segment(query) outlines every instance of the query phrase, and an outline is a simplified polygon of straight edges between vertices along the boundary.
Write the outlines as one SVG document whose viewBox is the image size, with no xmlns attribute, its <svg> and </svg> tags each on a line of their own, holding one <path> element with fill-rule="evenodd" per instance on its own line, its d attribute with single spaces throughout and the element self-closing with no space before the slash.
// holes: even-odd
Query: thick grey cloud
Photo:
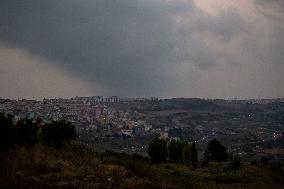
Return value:
<svg viewBox="0 0 284 189">
<path fill-rule="evenodd" d="M 174 44 L 172 26 L 173 22 L 172 17 L 177 12 L 183 11 L 184 7 L 180 4 L 174 7 L 157 1 L 152 2 L 150 1 L 125 0 L 121 1 L 93 1 L 89 0 L 77 1 L 62 0 L 40 1 L 34 0 L 22 1 L 11 0 L 7 1 L 1 1 L 0 19 L 1 27 L 0 31 L 1 41 L 22 48 L 26 48 L 32 52 L 46 57 L 53 60 L 58 64 L 90 81 L 95 80 L 119 93 L 118 89 L 127 92 L 131 89 L 138 92 L 145 91 L 151 82 L 159 82 L 159 78 L 154 76 L 157 65 L 165 61 Z"/>
<path fill-rule="evenodd" d="M 274 5 L 278 6 L 280 8 L 284 8 L 284 1 L 282 0 L 255 0 L 255 3 L 261 6 L 271 6 L 274 2 Z"/>
<path fill-rule="evenodd" d="M 90 83 L 98 83 L 104 87 L 104 93 L 126 96 L 145 96 L 154 95 L 171 96 L 166 93 L 177 86 L 188 87 L 186 83 L 193 85 L 194 81 L 186 76 L 193 70 L 206 70 L 212 67 L 235 62 L 240 63 L 241 59 L 235 58 L 240 55 L 232 53 L 240 48 L 245 47 L 252 49 L 253 42 L 248 45 L 241 41 L 247 38 L 252 39 L 251 35 L 253 31 L 249 22 L 236 12 L 228 10 L 219 12 L 216 16 L 209 15 L 197 7 L 192 1 L 181 0 L 70 0 L 0 0 L 0 42 L 9 46 L 26 49 L 32 53 L 48 59 L 49 63 L 59 67 Z M 272 61 L 280 61 L 282 57 L 282 50 L 274 49 L 274 45 L 278 48 L 283 47 L 282 40 L 277 44 L 271 44 L 271 39 L 268 39 L 271 52 L 263 58 L 273 59 Z M 240 38 L 237 48 L 223 54 L 217 51 L 228 44 L 233 44 L 230 48 L 234 47 L 234 40 Z M 172 96 L 186 96 L 177 91 Z M 212 38 L 216 44 L 208 44 L 208 40 Z M 189 72 L 181 74 L 180 68 Z M 278 58 L 272 58 L 271 54 L 275 55 Z M 204 35 L 209 37 L 208 39 L 203 37 Z M 253 40 L 258 39 L 257 35 Z"/>
</svg>

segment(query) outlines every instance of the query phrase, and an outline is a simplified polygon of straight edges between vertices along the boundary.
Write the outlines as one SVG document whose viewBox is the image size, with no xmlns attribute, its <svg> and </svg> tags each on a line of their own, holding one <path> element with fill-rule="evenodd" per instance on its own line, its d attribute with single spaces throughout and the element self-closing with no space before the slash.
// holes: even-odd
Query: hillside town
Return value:
<svg viewBox="0 0 284 189">
<path fill-rule="evenodd" d="M 0 99 L 0 111 L 14 116 L 14 120 L 16 121 L 22 118 L 27 118 L 40 121 L 46 123 L 52 120 L 65 120 L 69 121 L 76 127 L 78 134 L 78 141 L 88 145 L 99 151 L 110 150 L 145 154 L 148 143 L 151 139 L 158 137 L 171 140 L 176 140 L 180 139 L 196 143 L 200 150 L 204 149 L 206 143 L 214 138 L 218 138 L 224 142 L 230 152 L 240 156 L 249 157 L 267 153 L 272 150 L 279 158 L 283 158 L 284 124 L 284 99 L 260 100 L 215 100 L 191 99 L 127 98 L 95 96 L 93 97 L 76 97 L 69 99 L 44 99 L 40 101 L 36 100 L 18 100 Z"/>
</svg>

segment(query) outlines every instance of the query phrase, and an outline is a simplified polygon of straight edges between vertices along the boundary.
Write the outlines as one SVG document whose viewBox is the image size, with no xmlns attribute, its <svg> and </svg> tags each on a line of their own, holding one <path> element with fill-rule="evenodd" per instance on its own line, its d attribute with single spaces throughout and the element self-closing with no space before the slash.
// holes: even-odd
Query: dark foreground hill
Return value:
<svg viewBox="0 0 284 189">
<path fill-rule="evenodd" d="M 69 145 L 59 150 L 55 150 L 43 145 L 39 144 L 32 147 L 15 147 L 5 154 L 1 154 L 0 169 L 0 184 L 1 188 L 18 188 L 22 189 L 27 188 L 121 188 L 146 188 L 144 189 L 153 188 L 214 188 L 226 188 L 230 189 L 245 188 L 259 189 L 272 188 L 284 188 L 283 173 L 250 165 L 242 164 L 241 168 L 235 169 L 230 169 L 227 163 L 209 163 L 208 165 L 200 166 L 196 169 L 191 168 L 183 165 L 167 164 L 152 165 L 148 159 L 144 157 L 136 155 L 131 155 L 108 152 L 97 154 L 80 145 Z"/>
</svg>

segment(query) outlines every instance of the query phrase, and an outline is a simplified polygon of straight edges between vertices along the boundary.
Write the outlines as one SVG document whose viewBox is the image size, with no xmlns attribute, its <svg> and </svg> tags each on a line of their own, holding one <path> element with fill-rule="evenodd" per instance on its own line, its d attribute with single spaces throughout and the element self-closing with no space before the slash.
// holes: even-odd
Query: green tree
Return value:
<svg viewBox="0 0 284 189">
<path fill-rule="evenodd" d="M 192 143 L 190 146 L 190 150 L 191 160 L 193 167 L 196 168 L 197 167 L 198 159 L 198 154 L 195 143 Z"/>
<path fill-rule="evenodd" d="M 8 149 L 13 145 L 15 144 L 16 132 L 16 130 L 13 124 L 13 116 L 8 114 L 8 115 L 3 114 L 5 113 L 0 113 L 0 151 L 3 151 Z"/>
<path fill-rule="evenodd" d="M 179 140 L 175 141 L 177 140 L 171 140 L 168 146 L 169 154 L 169 161 L 172 163 L 181 163 L 183 160 L 183 149 L 186 144 L 185 142 Z"/>
<path fill-rule="evenodd" d="M 183 163 L 188 166 L 191 166 L 195 168 L 197 167 L 198 157 L 198 153 L 196 149 L 195 143 L 191 143 L 193 144 L 185 144 L 183 148 L 182 155 Z"/>
<path fill-rule="evenodd" d="M 62 121 L 53 121 L 50 123 L 42 127 L 42 136 L 43 140 L 46 144 L 50 146 L 58 149 L 59 148 L 66 144 L 68 144 L 77 137 L 76 133 L 75 128 L 70 122 L 66 122 L 65 120 L 60 120 Z"/>
<path fill-rule="evenodd" d="M 182 159 L 184 164 L 188 166 L 191 166 L 192 165 L 191 158 L 191 146 L 188 144 L 184 145 L 184 146 L 182 150 Z"/>
<path fill-rule="evenodd" d="M 19 120 L 16 124 L 17 136 L 17 143 L 20 145 L 31 145 L 35 144 L 38 140 L 38 136 L 37 136 L 39 128 L 37 124 L 30 119 L 29 119 L 25 118 L 27 119 L 23 119 Z"/>
<path fill-rule="evenodd" d="M 153 164 L 154 163 L 165 163 L 167 161 L 168 155 L 168 151 L 167 142 L 165 140 L 161 139 L 154 139 L 149 145 L 148 149 L 148 153 L 151 158 Z"/>
<path fill-rule="evenodd" d="M 207 161 L 219 161 L 217 162 L 225 161 L 228 157 L 228 155 L 226 151 L 226 147 L 221 144 L 221 142 L 216 139 L 214 139 L 209 142 L 206 150 L 204 154 L 204 159 Z"/>
</svg>

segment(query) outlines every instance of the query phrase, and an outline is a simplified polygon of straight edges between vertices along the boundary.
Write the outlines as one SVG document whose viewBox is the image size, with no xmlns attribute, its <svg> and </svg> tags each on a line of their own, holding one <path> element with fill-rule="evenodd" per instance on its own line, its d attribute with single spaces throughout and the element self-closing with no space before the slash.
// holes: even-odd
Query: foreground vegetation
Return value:
<svg viewBox="0 0 284 189">
<path fill-rule="evenodd" d="M 85 146 L 75 142 L 76 134 L 73 126 L 68 122 L 60 121 L 43 124 L 36 120 L 23 119 L 16 122 L 9 116 L 0 114 L 0 139 L 1 143 L 0 147 L 0 188 L 18 188 L 22 189 L 31 188 L 127 188 L 134 188 L 138 189 L 143 188 L 164 188 L 168 189 L 189 188 L 195 189 L 202 188 L 214 189 L 227 188 L 231 189 L 244 188 L 258 189 L 275 188 L 284 188 L 284 174 L 281 167 L 278 169 L 250 165 L 233 158 L 229 158 L 225 148 L 218 140 L 212 140 L 209 144 L 205 153 L 206 161 L 202 163 L 198 161 L 198 155 L 194 144 L 189 144 L 182 141 L 166 141 L 161 139 L 157 139 L 151 142 L 148 150 L 150 158 L 135 154 L 131 155 L 123 153 L 117 153 L 109 151 L 102 153 L 97 153 L 93 151 Z"/>
<path fill-rule="evenodd" d="M 181 164 L 152 164 L 149 159 L 138 155 L 130 155 L 111 152 L 99 153 L 95 153 L 81 145 L 75 144 L 69 145 L 57 150 L 42 144 L 38 144 L 31 147 L 15 147 L 1 157 L 0 167 L 0 182 L 1 188 L 101 188 L 199 188 L 256 188 L 260 189 L 271 188 L 283 188 L 284 185 L 283 180 L 284 177 L 283 172 L 277 173 L 265 168 L 249 165 L 243 163 L 239 169 L 230 169 L 229 162 L 210 162 L 205 166 L 199 166 L 195 169 L 189 167 Z"/>
</svg>

